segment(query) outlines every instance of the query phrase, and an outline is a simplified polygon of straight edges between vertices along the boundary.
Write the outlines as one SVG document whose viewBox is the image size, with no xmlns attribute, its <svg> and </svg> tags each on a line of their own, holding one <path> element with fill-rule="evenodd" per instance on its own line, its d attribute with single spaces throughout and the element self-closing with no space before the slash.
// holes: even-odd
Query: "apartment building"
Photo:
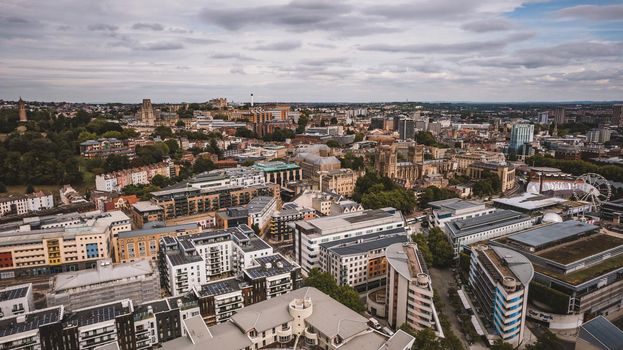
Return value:
<svg viewBox="0 0 623 350">
<path fill-rule="evenodd" d="M 157 266 L 154 262 L 145 260 L 134 262 L 113 265 L 111 259 L 105 259 L 97 262 L 96 268 L 82 271 L 74 271 L 57 274 L 50 278 L 49 289 L 46 295 L 47 306 L 63 305 L 67 310 L 74 310 L 97 305 L 109 300 L 129 299 L 138 304 L 160 298 L 160 280 Z"/>
<path fill-rule="evenodd" d="M 134 156 L 135 149 L 130 144 L 128 140 L 119 140 L 115 138 L 104 138 L 96 140 L 88 140 L 80 144 L 80 155 L 88 159 L 99 158 L 105 158 L 111 155 L 125 155 L 130 157 Z"/>
<path fill-rule="evenodd" d="M 115 249 L 115 263 L 121 263 L 142 260 L 157 260 L 160 249 L 160 239 L 164 237 L 173 237 L 189 235 L 198 233 L 202 231 L 201 226 L 196 223 L 172 225 L 166 226 L 161 223 L 152 224 L 148 227 L 119 233 L 116 241 L 114 245 Z"/>
<path fill-rule="evenodd" d="M 161 252 L 160 265 L 162 284 L 167 287 L 170 294 L 175 296 L 189 291 L 195 286 L 199 286 L 216 277 L 221 277 L 225 274 L 237 274 L 242 273 L 244 269 L 253 266 L 256 258 L 274 254 L 272 247 L 258 237 L 248 225 L 241 225 L 233 228 L 211 231 L 207 231 L 197 234 L 184 237 L 166 237 L 162 239 L 160 244 Z"/>
<path fill-rule="evenodd" d="M 432 209 L 432 213 L 429 219 L 430 226 L 444 228 L 445 223 L 459 219 L 467 219 L 491 213 L 496 210 L 493 208 L 487 208 L 483 202 L 472 201 L 454 198 L 443 200 L 427 203 Z"/>
<path fill-rule="evenodd" d="M 35 309 L 34 305 L 32 283 L 17 285 L 0 288 L 0 319 L 12 317 L 33 311 Z"/>
<path fill-rule="evenodd" d="M 414 243 L 407 244 L 399 243 L 389 246 L 386 251 L 387 267 L 387 275 L 385 312 L 389 325 L 394 328 L 398 328 L 404 323 L 417 330 L 428 328 L 432 329 L 438 337 L 444 337 L 433 300 L 433 292 L 431 278 L 422 255 Z"/>
<path fill-rule="evenodd" d="M 142 228 L 146 224 L 152 222 L 164 222 L 164 209 L 160 206 L 153 203 L 149 201 L 140 201 L 132 204 L 130 212 L 134 225 L 138 228 Z"/>
<path fill-rule="evenodd" d="M 39 191 L 31 194 L 19 195 L 11 195 L 0 198 L 0 216 L 12 214 L 15 215 L 20 215 L 37 212 L 46 209 L 50 209 L 54 207 L 54 199 L 52 193 L 46 193 Z"/>
<path fill-rule="evenodd" d="M 237 350 L 249 349 L 292 348 L 295 342 L 300 346 L 333 350 L 340 348 L 344 349 L 379 350 L 377 349 L 409 350 L 414 342 L 413 337 L 400 330 L 391 336 L 376 331 L 369 326 L 367 319 L 314 288 L 307 287 L 243 308 L 231 317 L 230 321 L 207 327 L 200 317 L 183 320 L 184 326 L 189 330 L 188 335 L 162 344 L 163 350 L 209 349 L 213 348 Z"/>
<path fill-rule="evenodd" d="M 349 285 L 360 292 L 376 288 L 386 284 L 387 266 L 385 253 L 388 246 L 397 243 L 405 243 L 409 240 L 405 227 L 385 231 L 381 234 L 374 233 L 372 234 L 352 237 L 320 244 L 320 252 L 319 267 L 322 271 L 330 273 L 339 285 Z"/>
<path fill-rule="evenodd" d="M 305 221 L 297 221 L 291 224 L 294 229 L 294 254 L 296 262 L 306 271 L 310 271 L 313 267 L 320 267 L 320 245 L 332 241 L 372 234 L 373 233 L 380 235 L 387 231 L 398 228 L 405 227 L 404 217 L 400 211 L 393 208 L 384 208 L 375 210 L 366 210 L 333 216 L 323 217 Z"/>
<path fill-rule="evenodd" d="M 533 266 L 527 258 L 513 250 L 499 246 L 475 245 L 471 247 L 471 257 L 469 277 L 470 294 L 481 310 L 479 314 L 481 321 L 486 322 L 484 329 L 493 330 L 493 334 L 486 334 L 491 343 L 498 339 L 516 346 L 520 345 L 523 341 L 528 302 L 528 287 L 534 275 Z"/>
<path fill-rule="evenodd" d="M 252 198 L 246 206 L 229 208 L 223 209 L 217 212 L 215 217 L 216 223 L 218 227 L 227 228 L 236 226 L 241 224 L 245 224 L 251 227 L 255 226 L 262 231 L 268 227 L 272 215 L 276 209 L 277 205 L 277 200 L 272 196 L 259 196 Z"/>
<path fill-rule="evenodd" d="M 39 218 L 29 218 L 8 224 L 0 225 L 0 279 L 48 274 L 85 269 L 94 267 L 97 260 L 112 257 L 113 239 L 121 232 L 130 230 L 130 220 L 122 211 L 112 211 L 104 213 L 96 211 L 87 213 L 62 215 Z"/>
<path fill-rule="evenodd" d="M 290 242 L 293 238 L 294 234 L 294 230 L 290 223 L 301 220 L 309 220 L 317 217 L 313 209 L 301 207 L 294 203 L 285 203 L 281 210 L 276 211 L 272 214 L 270 226 L 269 240 L 275 242 Z"/>
<path fill-rule="evenodd" d="M 300 207 L 309 208 L 314 209 L 318 214 L 327 216 L 330 215 L 335 215 L 339 213 L 346 213 L 354 211 L 362 211 L 363 207 L 359 204 L 339 194 L 331 192 L 325 192 L 314 190 L 305 190 L 292 202 Z"/>
<path fill-rule="evenodd" d="M 168 178 L 176 176 L 179 171 L 179 166 L 175 166 L 172 161 L 166 161 L 157 164 L 153 164 L 141 167 L 132 168 L 104 174 L 96 175 L 95 182 L 97 190 L 108 192 L 115 191 L 119 192 L 125 187 L 129 185 L 136 185 L 149 184 L 154 176 L 159 175 Z"/>
<path fill-rule="evenodd" d="M 444 229 L 454 248 L 455 256 L 458 257 L 463 248 L 477 242 L 484 241 L 500 237 L 532 227 L 534 222 L 533 218 L 527 215 L 510 210 L 498 209 L 490 213 L 470 218 L 453 220 L 445 223 Z"/>
</svg>

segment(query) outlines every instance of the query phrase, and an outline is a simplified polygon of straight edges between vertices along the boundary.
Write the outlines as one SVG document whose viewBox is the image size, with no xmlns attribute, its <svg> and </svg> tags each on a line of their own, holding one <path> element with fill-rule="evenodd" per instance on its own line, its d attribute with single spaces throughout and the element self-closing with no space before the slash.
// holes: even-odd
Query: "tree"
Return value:
<svg viewBox="0 0 623 350">
<path fill-rule="evenodd" d="M 563 346 L 559 342 L 555 334 L 550 331 L 547 328 L 544 333 L 539 337 L 536 343 L 528 345 L 524 348 L 527 350 L 562 350 Z"/>
<path fill-rule="evenodd" d="M 28 184 L 25 191 L 26 194 L 31 194 L 35 192 L 35 190 L 32 184 Z"/>
<path fill-rule="evenodd" d="M 336 117 L 332 117 L 330 120 L 330 124 L 333 125 L 337 125 L 338 123 L 338 121 Z"/>
<path fill-rule="evenodd" d="M 323 120 L 321 120 L 320 125 L 320 127 L 325 127 L 326 125 L 325 121 Z"/>
<path fill-rule="evenodd" d="M 363 133 L 357 133 L 355 136 L 354 142 L 359 142 L 363 141 L 363 140 L 365 136 Z"/>
<path fill-rule="evenodd" d="M 198 158 L 195 162 L 193 166 L 193 173 L 196 174 L 216 169 L 216 167 L 214 163 L 210 160 L 205 158 Z"/>
<path fill-rule="evenodd" d="M 490 348 L 492 350 L 514 350 L 514 348 L 510 343 L 504 342 L 498 339 Z"/>
<path fill-rule="evenodd" d="M 180 147 L 177 139 L 169 139 L 164 142 L 167 146 L 169 150 L 169 154 L 171 155 L 178 154 L 179 150 L 180 152 Z"/>
<path fill-rule="evenodd" d="M 0 193 L 5 193 L 7 192 L 7 188 L 6 185 L 2 182 L 0 182 Z"/>
<path fill-rule="evenodd" d="M 223 155 L 223 151 L 218 147 L 216 139 L 212 138 L 210 141 L 210 144 L 209 149 L 210 153 L 217 155 L 219 159 L 222 158 Z"/>
<path fill-rule="evenodd" d="M 358 171 L 364 169 L 365 165 L 364 158 L 361 156 L 354 156 L 351 152 L 347 152 L 344 157 L 340 159 L 341 167 L 343 168 L 347 168 Z"/>
<path fill-rule="evenodd" d="M 309 121 L 309 113 L 307 110 L 303 111 L 299 117 L 297 125 L 296 134 L 301 134 L 305 132 L 305 129 Z"/>
<path fill-rule="evenodd" d="M 414 337 L 415 341 L 411 348 L 413 350 L 430 350 L 428 349 L 437 350 L 445 350 L 445 348 L 440 340 L 432 329 L 428 328 L 423 329 L 419 331 L 414 329 L 405 323 L 400 328 L 400 329 Z"/>
<path fill-rule="evenodd" d="M 412 241 L 417 244 L 418 249 L 422 254 L 426 263 L 429 267 L 433 265 L 433 256 L 429 248 L 427 238 L 421 233 L 418 234 L 414 234 L 410 237 L 412 237 Z"/>
<path fill-rule="evenodd" d="M 335 140 L 328 140 L 326 143 L 326 145 L 332 148 L 339 148 L 340 146 L 339 142 Z"/>
<path fill-rule="evenodd" d="M 167 186 L 169 184 L 170 180 L 170 179 L 159 174 L 153 176 L 151 182 L 152 185 L 162 188 Z"/>
<path fill-rule="evenodd" d="M 257 136 L 254 132 L 245 127 L 238 127 L 236 130 L 235 136 L 237 137 L 250 138 L 256 138 Z"/>
<path fill-rule="evenodd" d="M 107 157 L 105 161 L 104 166 L 105 172 L 111 172 L 129 168 L 130 166 L 130 159 L 127 157 L 129 156 L 112 154 Z"/>
<path fill-rule="evenodd" d="M 185 127 L 185 124 L 183 120 L 178 120 L 175 124 L 176 127 Z"/>
<path fill-rule="evenodd" d="M 171 128 L 164 126 L 157 126 L 154 130 L 154 135 L 159 136 L 163 139 L 169 138 L 173 136 L 173 132 L 171 129 Z"/>
<path fill-rule="evenodd" d="M 434 227 L 429 231 L 428 240 L 428 246 L 432 255 L 433 259 L 433 266 L 438 267 L 448 267 L 452 265 L 454 256 L 454 250 L 452 246 L 449 242 L 444 232 L 438 227 Z"/>
<path fill-rule="evenodd" d="M 87 131 L 83 131 L 79 134 L 78 138 L 78 142 L 82 143 L 83 142 L 88 140 L 92 140 L 97 139 L 97 135 L 94 133 L 92 133 Z"/>
<path fill-rule="evenodd" d="M 330 273 L 323 272 L 316 268 L 315 268 L 310 271 L 305 283 L 306 286 L 313 287 L 321 291 L 346 306 L 357 312 L 361 312 L 365 310 L 365 306 L 361 301 L 357 292 L 351 287 L 347 285 L 342 286 L 338 286 Z"/>
<path fill-rule="evenodd" d="M 419 202 L 420 208 L 425 208 L 429 202 L 437 201 L 451 198 L 455 198 L 458 196 L 454 192 L 445 188 L 441 189 L 435 186 L 429 186 L 420 194 L 419 198 Z"/>
</svg>

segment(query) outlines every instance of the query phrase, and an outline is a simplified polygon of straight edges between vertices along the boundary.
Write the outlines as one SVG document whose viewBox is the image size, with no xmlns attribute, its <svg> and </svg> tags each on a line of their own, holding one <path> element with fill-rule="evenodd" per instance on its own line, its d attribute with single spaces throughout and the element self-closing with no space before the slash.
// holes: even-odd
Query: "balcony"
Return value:
<svg viewBox="0 0 623 350">
<path fill-rule="evenodd" d="M 285 326 L 287 327 L 281 327 L 277 328 L 276 333 L 279 339 L 287 339 L 284 343 L 289 341 L 291 339 L 292 333 L 292 327 L 289 325 Z"/>
</svg>

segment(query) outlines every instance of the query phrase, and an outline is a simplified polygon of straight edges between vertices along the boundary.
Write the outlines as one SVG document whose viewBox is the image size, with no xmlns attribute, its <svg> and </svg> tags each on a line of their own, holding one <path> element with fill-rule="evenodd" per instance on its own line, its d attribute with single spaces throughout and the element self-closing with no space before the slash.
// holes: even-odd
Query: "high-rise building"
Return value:
<svg viewBox="0 0 623 350">
<path fill-rule="evenodd" d="M 549 122 L 549 112 L 545 111 L 546 112 L 540 112 L 538 113 L 537 122 L 540 124 L 548 124 Z"/>
<path fill-rule="evenodd" d="M 21 122 L 25 122 L 27 121 L 27 117 L 25 103 L 22 99 L 21 96 L 18 102 L 19 120 Z"/>
<path fill-rule="evenodd" d="M 511 131 L 511 135 L 509 145 L 509 152 L 516 152 L 522 148 L 525 143 L 529 143 L 533 141 L 534 133 L 534 125 L 530 124 L 514 124 Z"/>
<path fill-rule="evenodd" d="M 414 139 L 415 135 L 415 120 L 408 118 L 402 118 L 398 120 L 398 128 L 400 139 L 404 140 L 407 139 Z"/>
<path fill-rule="evenodd" d="M 619 104 L 620 105 L 613 105 L 613 119 L 612 124 L 620 126 L 623 126 L 623 105 Z"/>
<path fill-rule="evenodd" d="M 471 248 L 471 260 L 469 276 L 469 282 L 474 300 L 481 309 L 480 316 L 489 323 L 495 335 L 499 336 L 501 340 L 516 346 L 522 343 L 525 327 L 525 319 L 527 314 L 528 292 L 528 286 L 534 274 L 534 268 L 528 259 L 521 254 L 510 249 L 496 246 L 484 246 L 478 245 Z"/>
<path fill-rule="evenodd" d="M 554 111 L 554 119 L 555 123 L 559 125 L 566 124 L 567 121 L 564 107 L 559 107 L 561 108 L 556 108 Z"/>
<path fill-rule="evenodd" d="M 389 325 L 396 328 L 406 324 L 417 330 L 428 328 L 432 329 L 440 337 L 444 337 L 433 300 L 433 290 L 430 275 L 423 257 L 416 244 L 408 244 L 398 243 L 388 246 L 386 252 L 387 265 L 386 304 L 386 314 Z"/>
<path fill-rule="evenodd" d="M 586 137 L 587 137 L 587 141 L 595 143 L 604 143 L 610 141 L 612 130 L 605 128 L 599 128 L 597 129 L 593 129 L 587 132 Z"/>
<path fill-rule="evenodd" d="M 142 105 L 140 111 L 140 120 L 143 124 L 150 125 L 154 125 L 155 123 L 155 117 L 153 107 L 150 99 L 143 99 Z"/>
</svg>

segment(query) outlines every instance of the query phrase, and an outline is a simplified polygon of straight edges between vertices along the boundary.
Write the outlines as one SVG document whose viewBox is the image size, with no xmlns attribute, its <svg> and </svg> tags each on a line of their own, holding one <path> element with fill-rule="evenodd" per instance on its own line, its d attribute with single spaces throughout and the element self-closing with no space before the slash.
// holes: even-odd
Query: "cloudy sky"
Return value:
<svg viewBox="0 0 623 350">
<path fill-rule="evenodd" d="M 0 0 L 0 99 L 12 99 L 101 102 L 137 102 L 148 97 L 155 102 L 203 101 L 220 96 L 236 101 L 248 101 L 250 91 L 255 93 L 256 101 L 488 101 L 623 100 L 623 1 L 423 0 L 295 0 L 175 1 L 153 0 L 37 0 Z"/>
</svg>

